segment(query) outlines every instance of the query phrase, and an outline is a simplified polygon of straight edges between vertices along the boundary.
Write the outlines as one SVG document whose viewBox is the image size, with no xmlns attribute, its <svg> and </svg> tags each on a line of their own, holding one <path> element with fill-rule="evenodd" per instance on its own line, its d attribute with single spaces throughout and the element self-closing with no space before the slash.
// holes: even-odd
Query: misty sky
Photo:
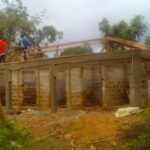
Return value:
<svg viewBox="0 0 150 150">
<path fill-rule="evenodd" d="M 87 39 L 100 37 L 100 33 L 98 29 L 98 24 L 101 20 L 102 18 L 106 17 L 112 24 L 121 20 L 125 20 L 127 21 L 131 19 L 134 15 L 143 14 L 141 15 L 145 16 L 145 21 L 150 24 L 150 0 L 23 0 L 24 5 L 28 8 L 30 14 L 33 15 L 33 14 L 41 12 L 43 9 L 47 9 L 46 17 L 45 17 L 43 21 L 44 21 L 43 25 L 53 25 L 59 30 L 63 32 L 64 34 L 63 42 L 75 41 Z"/>
</svg>

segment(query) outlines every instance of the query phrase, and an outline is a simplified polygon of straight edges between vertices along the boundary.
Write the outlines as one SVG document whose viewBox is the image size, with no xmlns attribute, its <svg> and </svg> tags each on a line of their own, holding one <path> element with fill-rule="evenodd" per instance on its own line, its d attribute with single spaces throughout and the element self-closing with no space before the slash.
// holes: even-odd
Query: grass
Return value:
<svg viewBox="0 0 150 150">
<path fill-rule="evenodd" d="M 83 121 L 78 121 L 78 122 L 71 124 L 68 129 L 69 132 L 74 132 L 75 131 L 82 130 L 85 126 Z"/>
<path fill-rule="evenodd" d="M 62 140 L 58 138 L 52 136 L 48 136 L 44 135 L 46 136 L 39 137 L 32 142 L 31 144 L 27 146 L 25 150 L 42 150 L 44 147 L 44 150 L 69 150 L 70 148 L 70 143 L 69 143 L 64 140 Z"/>
<path fill-rule="evenodd" d="M 119 135 L 119 140 L 123 142 L 124 144 L 123 149 L 126 150 L 150 150 L 150 108 L 147 108 L 140 116 L 140 120 L 137 122 L 129 126 L 128 128 L 122 129 Z"/>
<path fill-rule="evenodd" d="M 27 129 L 23 126 L 19 124 L 13 123 L 9 121 L 0 121 L 0 150 L 22 150 L 26 144 L 27 145 L 30 142 L 31 138 L 30 134 Z"/>
</svg>

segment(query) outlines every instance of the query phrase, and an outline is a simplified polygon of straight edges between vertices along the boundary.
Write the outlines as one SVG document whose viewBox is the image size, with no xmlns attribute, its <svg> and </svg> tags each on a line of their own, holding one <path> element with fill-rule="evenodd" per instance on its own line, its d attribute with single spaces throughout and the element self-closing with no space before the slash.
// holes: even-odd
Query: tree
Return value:
<svg viewBox="0 0 150 150">
<path fill-rule="evenodd" d="M 116 37 L 128 40 L 137 41 L 139 41 L 142 36 L 143 36 L 146 31 L 147 27 L 146 23 L 144 21 L 144 17 L 140 15 L 135 16 L 129 23 L 128 23 L 124 21 L 123 20 L 118 23 L 111 25 L 109 23 L 107 19 L 106 18 L 102 19 L 102 20 L 99 24 L 99 30 L 103 33 L 104 33 L 105 36 L 109 36 Z M 112 49 L 125 49 L 125 47 L 123 46 L 121 46 L 115 43 L 109 42 L 109 47 Z M 106 44 L 105 41 L 104 44 Z"/>
<path fill-rule="evenodd" d="M 61 40 L 63 37 L 63 32 L 59 31 L 57 33 L 57 40 Z"/>
<path fill-rule="evenodd" d="M 124 21 L 123 20 L 116 24 L 110 25 L 107 19 L 106 18 L 102 19 L 102 20 L 99 24 L 99 30 L 106 35 L 113 36 L 121 38 L 130 40 L 135 41 L 139 41 L 140 39 L 146 31 L 147 27 L 146 23 L 144 21 L 144 17 L 140 15 L 135 16 L 129 23 L 128 23 Z"/>
<path fill-rule="evenodd" d="M 61 56 L 74 55 L 87 54 L 92 53 L 92 47 L 91 49 L 90 45 L 86 44 L 82 47 L 80 46 L 69 48 L 63 49 L 65 50 L 60 53 Z"/>
<path fill-rule="evenodd" d="M 105 18 L 103 18 L 101 22 L 99 24 L 99 30 L 103 32 L 105 34 L 103 35 L 108 35 L 110 32 L 110 25 L 107 19 Z"/>
<path fill-rule="evenodd" d="M 134 41 L 139 41 L 141 36 L 144 36 L 142 35 L 146 32 L 147 26 L 145 22 L 144 24 L 144 16 L 140 15 L 136 15 L 130 22 L 130 39 Z"/>
<path fill-rule="evenodd" d="M 0 21 L 1 19 L 0 28 L 0 33 L 1 37 L 5 37 L 7 39 L 9 44 L 12 45 L 15 43 L 16 43 L 20 40 L 18 39 L 21 33 L 23 33 L 27 35 L 31 42 L 31 46 L 37 46 L 45 40 L 46 40 L 50 43 L 55 41 L 56 39 L 57 31 L 53 26 L 49 25 L 45 26 L 42 28 L 39 27 L 39 26 L 42 21 L 41 17 L 42 18 L 45 12 L 46 11 L 44 11 L 39 14 L 34 16 L 30 16 L 28 13 L 27 8 L 23 6 L 23 4 L 21 0 L 16 0 L 12 1 L 6 0 L 2 0 L 4 1 L 1 1 L 3 7 L 0 8 Z"/>
<path fill-rule="evenodd" d="M 26 6 L 25 8 L 20 0 L 16 0 L 16 1 L 12 3 L 8 1 L 4 0 L 6 1 L 3 1 L 3 7 L 0 11 L 0 21 L 1 19 L 0 30 L 1 36 L 6 38 L 9 42 L 10 43 L 16 42 L 17 39 L 16 39 L 19 34 L 23 31 L 28 32 L 32 32 L 35 28 L 35 24 L 37 20 L 37 19 L 32 17 L 32 21 L 27 12 Z"/>
<path fill-rule="evenodd" d="M 33 32 L 32 36 L 29 37 L 33 47 L 37 47 L 38 46 L 44 42 L 47 43 L 52 43 L 57 40 L 57 35 L 60 33 L 51 25 L 47 26 L 42 27 L 44 28 L 39 29 L 35 29 L 34 34 Z"/>
<path fill-rule="evenodd" d="M 110 32 L 110 36 L 112 36 L 119 37 L 125 39 L 129 39 L 129 28 L 128 24 L 124 21 L 120 21 L 119 23 L 112 26 Z"/>
</svg>

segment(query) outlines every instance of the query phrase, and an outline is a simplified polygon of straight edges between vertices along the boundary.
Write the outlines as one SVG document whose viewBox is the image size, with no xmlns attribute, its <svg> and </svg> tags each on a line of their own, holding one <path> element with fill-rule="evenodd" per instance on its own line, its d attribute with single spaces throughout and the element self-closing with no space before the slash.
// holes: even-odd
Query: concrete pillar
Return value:
<svg viewBox="0 0 150 150">
<path fill-rule="evenodd" d="M 9 113 L 11 111 L 12 107 L 12 101 L 11 86 L 11 77 L 10 72 L 11 71 L 7 70 L 5 72 L 5 93 L 6 107 L 6 112 Z"/>
<path fill-rule="evenodd" d="M 23 81 L 22 76 L 22 70 L 17 70 L 17 76 L 18 80 L 17 84 L 18 90 L 18 110 L 16 111 L 20 112 L 21 110 L 23 99 L 23 87 L 22 83 L 23 85 L 22 81 L 23 83 L 22 79 Z"/>
<path fill-rule="evenodd" d="M 130 104 L 133 106 L 141 106 L 141 63 L 140 58 L 136 57 L 137 58 L 133 58 L 132 61 L 131 69 L 130 74 L 130 80 L 129 78 L 130 86 L 129 88 L 130 92 Z"/>
<path fill-rule="evenodd" d="M 40 97 L 40 80 L 39 67 L 36 69 L 36 103 L 38 106 L 39 112 L 41 110 L 41 106 Z"/>
<path fill-rule="evenodd" d="M 57 107 L 56 94 L 56 80 L 55 69 L 55 65 L 52 65 L 51 68 L 51 85 L 50 83 L 51 87 L 50 90 L 51 88 L 51 112 L 54 113 L 57 111 Z"/>
<path fill-rule="evenodd" d="M 107 105 L 106 103 L 107 99 L 106 93 L 107 95 L 106 90 L 106 67 L 107 66 L 103 65 L 101 67 L 101 74 L 102 78 L 101 76 L 102 84 L 102 104 L 100 104 L 104 107 L 108 106 Z"/>
</svg>

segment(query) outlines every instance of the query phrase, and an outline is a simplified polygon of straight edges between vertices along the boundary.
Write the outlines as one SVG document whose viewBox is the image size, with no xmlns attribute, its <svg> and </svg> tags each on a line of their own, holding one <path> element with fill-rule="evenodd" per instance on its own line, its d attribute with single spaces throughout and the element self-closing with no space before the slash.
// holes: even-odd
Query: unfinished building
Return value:
<svg viewBox="0 0 150 150">
<path fill-rule="evenodd" d="M 13 109 L 18 111 L 24 107 L 29 107 L 33 106 L 39 108 L 37 109 L 42 111 L 49 110 L 56 111 L 60 107 L 65 107 L 69 109 L 73 109 L 87 107 L 91 107 L 95 106 L 102 107 L 118 106 L 128 104 L 126 105 L 145 107 L 150 105 L 150 52 L 141 50 L 125 50 L 127 51 L 109 52 L 101 53 L 57 58 L 36 60 L 24 62 L 0 64 L 0 93 L 2 105 L 6 106 L 7 113 L 8 112 Z"/>
</svg>

